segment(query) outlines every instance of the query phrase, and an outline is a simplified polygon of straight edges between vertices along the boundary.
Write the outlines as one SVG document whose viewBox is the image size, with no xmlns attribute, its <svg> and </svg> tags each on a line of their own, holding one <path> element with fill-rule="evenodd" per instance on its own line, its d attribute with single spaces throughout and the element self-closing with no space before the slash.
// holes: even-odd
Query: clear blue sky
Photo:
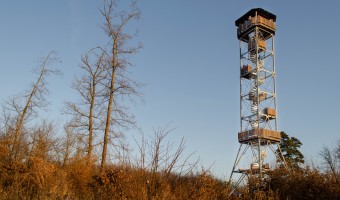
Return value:
<svg viewBox="0 0 340 200">
<path fill-rule="evenodd" d="M 219 176 L 229 175 L 238 148 L 237 135 L 239 128 L 239 52 L 234 21 L 250 9 L 256 7 L 261 7 L 277 15 L 276 56 L 279 128 L 292 136 L 299 138 L 303 142 L 302 151 L 308 160 L 318 160 L 317 153 L 323 145 L 332 146 L 339 137 L 340 94 L 338 78 L 340 73 L 340 67 L 337 59 L 340 55 L 340 27 L 340 1 L 267 1 L 183 0 L 162 1 L 150 0 L 137 3 L 142 11 L 141 19 L 127 28 L 139 28 L 139 39 L 145 47 L 131 60 L 136 66 L 131 69 L 134 78 L 146 85 L 143 89 L 145 104 L 141 103 L 132 109 L 136 116 L 138 124 L 146 134 L 150 134 L 153 127 L 164 126 L 170 122 L 176 129 L 168 139 L 174 141 L 179 141 L 181 137 L 186 138 L 186 153 L 196 152 L 205 168 L 214 163 L 212 170 Z M 75 99 L 75 94 L 70 87 L 73 77 L 77 74 L 81 55 L 91 48 L 105 43 L 106 39 L 100 27 L 103 20 L 98 11 L 102 4 L 102 1 L 78 0 L 45 1 L 41 0 L 22 1 L 3 1 L 0 7 L 0 67 L 1 101 L 24 90 L 33 79 L 31 72 L 40 56 L 55 49 L 63 62 L 57 66 L 64 74 L 63 78 L 49 78 L 51 93 L 49 119 L 63 122 L 63 117 L 60 113 L 64 101 Z M 131 130 L 128 135 L 137 135 L 137 131 Z M 125 5 L 127 1 L 120 1 Z"/>
</svg>

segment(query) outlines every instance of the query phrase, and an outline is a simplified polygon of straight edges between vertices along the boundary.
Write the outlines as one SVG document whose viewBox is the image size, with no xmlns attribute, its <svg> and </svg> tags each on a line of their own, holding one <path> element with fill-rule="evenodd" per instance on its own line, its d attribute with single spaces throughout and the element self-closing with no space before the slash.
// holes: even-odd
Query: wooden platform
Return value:
<svg viewBox="0 0 340 200">
<path fill-rule="evenodd" d="M 242 143 L 247 144 L 249 141 L 256 140 L 260 139 L 267 140 L 274 142 L 280 142 L 281 137 L 281 133 L 277 131 L 266 129 L 260 129 L 256 128 L 254 129 L 238 133 L 238 139 L 240 143 Z"/>
<path fill-rule="evenodd" d="M 253 174 L 253 175 L 255 174 L 259 174 L 260 172 L 260 170 L 258 169 L 239 169 L 232 172 L 236 173 L 249 174 Z M 270 169 L 263 169 L 262 172 L 266 173 L 272 170 Z"/>
<path fill-rule="evenodd" d="M 238 39 L 240 39 L 246 42 L 250 42 L 249 41 L 248 33 L 253 31 L 255 27 L 258 27 L 262 29 L 263 30 L 262 35 L 263 33 L 264 38 L 266 38 L 270 37 L 271 33 L 273 35 L 275 35 L 276 26 L 275 21 L 274 21 L 271 19 L 267 19 L 263 17 L 258 15 L 253 17 L 249 16 L 249 18 L 241 23 L 236 26 L 238 26 L 237 33 Z"/>
</svg>

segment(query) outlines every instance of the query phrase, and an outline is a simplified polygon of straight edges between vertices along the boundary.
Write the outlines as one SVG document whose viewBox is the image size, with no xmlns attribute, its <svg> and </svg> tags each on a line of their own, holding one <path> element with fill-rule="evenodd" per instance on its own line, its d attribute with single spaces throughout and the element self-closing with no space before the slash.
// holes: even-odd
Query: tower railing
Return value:
<svg viewBox="0 0 340 200">
<path fill-rule="evenodd" d="M 265 27 L 274 31 L 276 30 L 276 23 L 273 21 L 265 18 L 259 15 L 254 17 L 248 17 L 250 18 L 243 23 L 244 24 L 239 25 L 239 29 L 238 27 L 237 32 L 238 35 L 242 34 L 242 33 L 247 31 L 247 29 L 252 28 L 255 26 L 257 26 L 261 25 Z"/>
</svg>

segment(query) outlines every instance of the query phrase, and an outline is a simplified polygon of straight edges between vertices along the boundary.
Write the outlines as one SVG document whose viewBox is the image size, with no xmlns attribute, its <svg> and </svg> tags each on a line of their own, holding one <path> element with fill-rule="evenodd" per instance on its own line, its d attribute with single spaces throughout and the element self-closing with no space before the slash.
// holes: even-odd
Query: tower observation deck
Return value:
<svg viewBox="0 0 340 200">
<path fill-rule="evenodd" d="M 276 15 L 273 14 L 261 8 L 253 8 L 234 22 L 237 27 L 237 37 L 239 41 L 240 54 L 240 130 L 238 133 L 238 141 L 240 145 L 233 167 L 230 177 L 231 182 L 235 173 L 239 174 L 236 185 L 240 184 L 245 177 L 255 176 L 263 180 L 270 169 L 267 159 L 269 159 L 268 150 L 270 150 L 274 156 L 274 162 L 278 161 L 286 166 L 279 144 L 282 136 L 278 130 L 277 119 L 278 121 L 277 104 L 276 78 L 274 38 L 276 29 Z M 248 163 L 244 158 L 249 150 L 251 159 Z M 242 163 L 244 168 L 239 168 Z"/>
</svg>

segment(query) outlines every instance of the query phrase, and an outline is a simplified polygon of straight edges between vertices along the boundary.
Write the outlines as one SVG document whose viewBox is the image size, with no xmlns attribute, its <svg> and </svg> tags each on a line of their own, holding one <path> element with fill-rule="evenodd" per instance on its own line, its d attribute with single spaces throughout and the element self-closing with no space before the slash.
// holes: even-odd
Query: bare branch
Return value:
<svg viewBox="0 0 340 200">
<path fill-rule="evenodd" d="M 11 98 L 6 102 L 10 110 L 14 110 L 16 113 L 16 125 L 14 137 L 14 142 L 11 150 L 13 158 L 16 159 L 18 143 L 18 138 L 19 138 L 25 123 L 32 115 L 36 113 L 38 109 L 44 109 L 48 104 L 46 97 L 49 92 L 47 85 L 46 77 L 51 74 L 60 75 L 61 73 L 57 70 L 53 70 L 48 67 L 51 63 L 60 62 L 56 55 L 55 51 L 51 51 L 47 56 L 41 58 L 41 61 L 39 62 L 39 66 L 34 69 L 34 73 L 38 74 L 35 82 L 31 86 L 23 95 L 16 96 Z"/>
</svg>

